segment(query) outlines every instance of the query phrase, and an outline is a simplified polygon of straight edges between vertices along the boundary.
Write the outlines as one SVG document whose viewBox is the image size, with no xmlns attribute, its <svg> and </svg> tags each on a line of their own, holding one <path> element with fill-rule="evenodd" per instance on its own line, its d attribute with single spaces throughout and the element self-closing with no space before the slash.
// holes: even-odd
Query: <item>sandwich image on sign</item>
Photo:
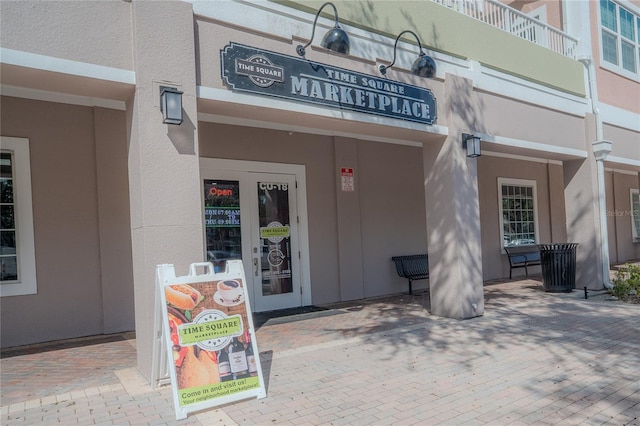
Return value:
<svg viewBox="0 0 640 426">
<path fill-rule="evenodd" d="M 179 334 L 179 328 L 184 325 L 190 323 L 192 311 L 205 298 L 198 290 L 187 284 L 165 286 L 165 295 L 168 305 L 168 318 L 171 337 L 173 357 L 179 388 L 185 388 L 196 387 L 218 383 L 220 379 L 217 362 L 217 353 L 205 350 L 196 345 L 183 346 L 180 341 Z"/>
<path fill-rule="evenodd" d="M 191 286 L 186 284 L 182 284 L 180 285 L 172 285 L 165 287 L 165 294 L 167 302 L 168 303 L 178 309 L 186 311 L 190 311 L 204 299 L 200 292 Z"/>
</svg>

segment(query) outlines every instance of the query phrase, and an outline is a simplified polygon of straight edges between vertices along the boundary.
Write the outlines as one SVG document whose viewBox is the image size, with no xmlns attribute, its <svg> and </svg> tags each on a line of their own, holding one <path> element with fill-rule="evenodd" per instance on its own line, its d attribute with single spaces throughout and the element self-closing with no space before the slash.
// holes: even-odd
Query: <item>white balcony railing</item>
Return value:
<svg viewBox="0 0 640 426">
<path fill-rule="evenodd" d="M 503 4 L 496 0 L 431 0 L 440 4 L 517 36 L 568 57 L 576 59 L 576 51 L 578 40 L 551 26 Z"/>
</svg>

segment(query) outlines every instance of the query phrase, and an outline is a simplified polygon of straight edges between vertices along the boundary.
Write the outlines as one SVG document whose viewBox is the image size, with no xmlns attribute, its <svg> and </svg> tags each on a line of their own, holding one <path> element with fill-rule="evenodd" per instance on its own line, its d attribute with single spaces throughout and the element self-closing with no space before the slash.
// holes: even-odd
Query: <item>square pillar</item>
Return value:
<svg viewBox="0 0 640 426">
<path fill-rule="evenodd" d="M 458 319 L 465 319 L 483 315 L 484 305 L 479 201 L 477 175 L 477 159 L 467 158 L 462 143 L 462 131 L 469 132 L 468 117 L 474 117 L 474 111 L 460 108 L 461 104 L 472 110 L 472 81 L 447 74 L 445 84 L 447 99 L 445 111 L 450 134 L 445 139 L 424 142 L 423 155 L 425 170 L 425 190 L 427 221 L 427 243 L 429 256 L 431 313 L 440 316 Z"/>
<path fill-rule="evenodd" d="M 194 26 L 192 5 L 184 2 L 154 2 L 132 1 L 134 31 L 133 50 L 136 78 L 135 94 L 128 104 L 129 137 L 128 158 L 136 335 L 138 369 L 150 378 L 154 345 L 155 303 L 157 292 L 155 278 L 157 264 L 174 263 L 178 275 L 187 275 L 189 263 L 202 261 L 204 257 L 204 237 L 198 152 Z M 160 107 L 160 85 L 176 87 L 184 93 L 182 101 L 184 121 L 179 125 L 164 124 Z"/>
<path fill-rule="evenodd" d="M 567 234 L 567 242 L 578 243 L 576 250 L 576 289 L 586 288 L 594 290 L 603 289 L 603 281 L 600 233 L 600 224 L 596 168 L 595 160 L 591 159 L 566 161 L 563 166 L 564 178 L 565 203 Z"/>
<path fill-rule="evenodd" d="M 585 149 L 588 154 L 587 158 L 567 161 L 563 162 L 564 187 L 567 234 L 567 243 L 578 243 L 576 251 L 576 289 L 586 288 L 594 290 L 604 289 L 604 281 L 602 247 L 598 175 L 598 167 L 594 156 L 592 144 L 585 142 Z M 595 129 L 595 118 L 591 115 L 587 115 L 585 124 L 586 130 L 585 141 L 595 140 L 595 134 L 590 133 L 590 129 Z"/>
</svg>

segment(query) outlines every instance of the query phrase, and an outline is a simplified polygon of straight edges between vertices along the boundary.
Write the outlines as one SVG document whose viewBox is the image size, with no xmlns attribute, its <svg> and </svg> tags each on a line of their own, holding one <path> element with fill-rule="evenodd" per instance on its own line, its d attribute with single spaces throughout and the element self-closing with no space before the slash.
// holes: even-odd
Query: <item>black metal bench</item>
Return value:
<svg viewBox="0 0 640 426">
<path fill-rule="evenodd" d="M 510 280 L 512 277 L 512 269 L 524 268 L 527 279 L 528 277 L 528 267 L 533 266 L 541 265 L 541 261 L 540 252 L 537 246 L 533 245 L 523 246 L 504 247 L 507 254 L 510 266 Z"/>
<path fill-rule="evenodd" d="M 429 278 L 428 256 L 425 254 L 418 255 L 396 256 L 391 258 L 395 264 L 396 270 L 399 276 L 409 280 L 409 294 L 412 294 L 412 281 L 416 280 Z"/>
</svg>

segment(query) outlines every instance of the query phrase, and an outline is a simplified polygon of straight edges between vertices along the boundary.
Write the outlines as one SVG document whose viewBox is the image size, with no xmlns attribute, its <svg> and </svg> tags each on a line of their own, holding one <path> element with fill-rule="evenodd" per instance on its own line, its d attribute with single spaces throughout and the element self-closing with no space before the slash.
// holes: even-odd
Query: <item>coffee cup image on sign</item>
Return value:
<svg viewBox="0 0 640 426">
<path fill-rule="evenodd" d="M 217 282 L 217 299 L 225 303 L 236 303 L 241 301 L 243 294 L 243 290 L 241 285 L 239 281 L 235 280 L 226 280 Z"/>
<path fill-rule="evenodd" d="M 240 288 L 241 288 L 241 286 L 239 282 L 235 280 L 226 280 L 222 281 L 219 281 L 217 285 L 218 289 L 222 291 L 227 290 L 236 290 Z"/>
</svg>

